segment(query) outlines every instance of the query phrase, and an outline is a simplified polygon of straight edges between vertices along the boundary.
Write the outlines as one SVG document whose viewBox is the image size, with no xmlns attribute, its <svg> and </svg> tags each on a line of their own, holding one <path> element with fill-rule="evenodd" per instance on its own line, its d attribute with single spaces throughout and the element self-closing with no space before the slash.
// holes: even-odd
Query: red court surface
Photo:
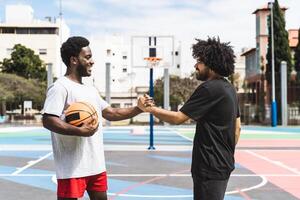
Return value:
<svg viewBox="0 0 300 200">
<path fill-rule="evenodd" d="M 300 199 L 300 139 L 273 139 L 269 138 L 264 140 L 246 139 L 240 141 L 235 156 L 236 162 L 250 170 L 254 173 L 261 176 L 266 178 L 268 182 L 273 184 L 287 192 L 291 194 L 298 199 Z M 264 191 L 267 192 L 273 192 L 271 191 Z"/>
</svg>

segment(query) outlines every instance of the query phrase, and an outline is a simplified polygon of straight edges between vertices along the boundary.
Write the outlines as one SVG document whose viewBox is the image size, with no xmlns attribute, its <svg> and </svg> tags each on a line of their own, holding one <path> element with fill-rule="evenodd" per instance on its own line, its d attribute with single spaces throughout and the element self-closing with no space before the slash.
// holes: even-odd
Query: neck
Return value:
<svg viewBox="0 0 300 200">
<path fill-rule="evenodd" d="M 67 69 L 67 71 L 65 75 L 66 77 L 75 82 L 82 84 L 82 77 L 75 71 L 70 70 L 72 69 Z"/>
<path fill-rule="evenodd" d="M 206 80 L 220 79 L 224 77 L 220 75 L 211 70 L 210 71 L 210 75 L 208 79 Z"/>
</svg>

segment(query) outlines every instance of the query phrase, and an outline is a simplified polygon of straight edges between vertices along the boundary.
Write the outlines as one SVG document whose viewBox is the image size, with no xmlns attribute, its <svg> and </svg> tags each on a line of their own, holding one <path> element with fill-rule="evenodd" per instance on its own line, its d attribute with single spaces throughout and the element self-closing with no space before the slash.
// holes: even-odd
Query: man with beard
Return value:
<svg viewBox="0 0 300 200">
<path fill-rule="evenodd" d="M 51 131 L 52 146 L 56 170 L 57 184 L 57 200 L 77 199 L 82 197 L 86 190 L 91 200 L 107 200 L 107 179 L 104 155 L 102 127 L 102 116 L 106 119 L 111 121 L 120 120 L 131 118 L 142 112 L 138 107 L 124 108 L 111 108 L 100 96 L 99 92 L 93 87 L 82 84 L 82 77 L 86 77 L 91 76 L 91 70 L 94 63 L 88 40 L 82 37 L 71 37 L 61 46 L 61 57 L 67 68 L 65 76 L 60 78 L 52 85 L 48 89 L 43 111 L 43 126 Z M 79 101 L 87 102 L 93 105 L 97 112 L 99 119 L 99 124 L 94 124 L 93 119 L 79 127 L 73 126 L 64 121 L 64 110 L 73 102 Z"/>
<path fill-rule="evenodd" d="M 229 43 L 221 43 L 219 38 L 208 38 L 208 41 L 197 39 L 197 43 L 192 46 L 193 56 L 197 61 L 195 65 L 197 80 L 204 81 L 194 92 L 189 99 L 178 112 L 168 111 L 154 106 L 148 95 L 140 98 L 138 104 L 139 108 L 146 112 L 150 112 L 155 116 L 164 121 L 173 124 L 180 124 L 189 119 L 193 119 L 197 122 L 193 145 L 192 164 L 191 171 L 194 184 L 194 200 L 223 200 L 229 177 L 234 168 L 234 152 L 240 133 L 240 122 L 238 101 L 235 89 L 229 81 L 224 78 L 234 73 L 234 53 Z"/>
</svg>

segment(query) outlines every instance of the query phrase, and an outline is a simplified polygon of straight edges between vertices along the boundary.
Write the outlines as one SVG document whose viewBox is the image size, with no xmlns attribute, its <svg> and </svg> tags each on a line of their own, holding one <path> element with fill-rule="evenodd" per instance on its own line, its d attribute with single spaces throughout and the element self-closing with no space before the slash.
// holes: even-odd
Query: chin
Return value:
<svg viewBox="0 0 300 200">
<path fill-rule="evenodd" d="M 87 71 L 85 75 L 87 76 L 91 76 L 92 74 L 92 72 L 91 71 Z"/>
</svg>

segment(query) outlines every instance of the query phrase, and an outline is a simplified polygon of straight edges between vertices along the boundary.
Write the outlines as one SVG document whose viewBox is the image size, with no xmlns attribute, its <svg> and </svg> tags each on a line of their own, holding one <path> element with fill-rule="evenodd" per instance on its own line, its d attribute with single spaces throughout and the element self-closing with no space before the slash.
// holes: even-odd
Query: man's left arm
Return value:
<svg viewBox="0 0 300 200">
<path fill-rule="evenodd" d="M 236 121 L 235 134 L 235 146 L 237 144 L 240 137 L 241 127 L 241 121 L 239 116 L 237 119 L 236 117 Z"/>
<path fill-rule="evenodd" d="M 107 120 L 112 121 L 116 121 L 128 119 L 133 117 L 143 112 L 144 111 L 140 110 L 136 105 L 135 107 L 125 108 L 116 108 L 108 107 L 103 110 L 102 111 L 102 116 Z"/>
<path fill-rule="evenodd" d="M 153 106 L 153 107 L 148 108 L 150 113 L 154 114 L 153 115 L 161 120 L 171 124 L 175 124 L 178 125 L 183 123 L 189 119 L 190 119 L 189 117 L 180 111 L 171 111 L 167 110 L 157 107 Z"/>
<path fill-rule="evenodd" d="M 165 122 L 172 124 L 181 124 L 188 120 L 190 118 L 182 112 L 180 111 L 171 111 L 160 108 L 155 106 L 153 101 L 152 101 L 148 95 L 144 95 L 144 97 L 140 97 L 138 100 L 138 107 L 145 112 L 149 112 L 155 116 L 156 117 Z"/>
</svg>

